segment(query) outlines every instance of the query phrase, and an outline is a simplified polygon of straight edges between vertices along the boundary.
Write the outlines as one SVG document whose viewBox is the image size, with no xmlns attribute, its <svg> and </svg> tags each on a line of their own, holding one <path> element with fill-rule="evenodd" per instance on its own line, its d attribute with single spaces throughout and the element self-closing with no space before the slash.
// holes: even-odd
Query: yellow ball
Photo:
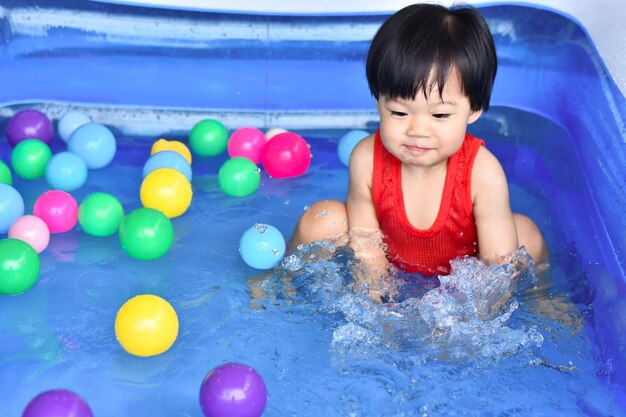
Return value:
<svg viewBox="0 0 626 417">
<path fill-rule="evenodd" d="M 188 163 L 191 165 L 192 161 L 191 153 L 189 149 L 186 145 L 179 141 L 169 141 L 165 139 L 161 138 L 154 143 L 151 150 L 151 155 L 161 151 L 173 151 L 178 153 L 185 157 Z"/>
<path fill-rule="evenodd" d="M 184 175 L 177 170 L 170 168 L 161 168 L 153 171 L 146 176 L 143 181 L 140 190 L 140 198 L 144 207 L 156 209 L 162 212 L 169 218 L 178 217 L 187 211 L 192 199 L 192 189 L 191 185 Z"/>
<path fill-rule="evenodd" d="M 134 355 L 146 357 L 160 354 L 169 349 L 177 338 L 179 325 L 177 314 L 171 305 L 163 298 L 153 295 L 146 294 L 137 296 L 127 301 L 118 311 L 115 322 L 115 332 L 118 341 L 127 352 Z"/>
</svg>

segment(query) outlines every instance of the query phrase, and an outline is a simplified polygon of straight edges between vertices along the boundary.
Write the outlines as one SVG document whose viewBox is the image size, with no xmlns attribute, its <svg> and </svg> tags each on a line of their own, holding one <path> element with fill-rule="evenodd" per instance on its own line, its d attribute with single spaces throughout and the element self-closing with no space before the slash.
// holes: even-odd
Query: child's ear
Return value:
<svg viewBox="0 0 626 417">
<path fill-rule="evenodd" d="M 471 112 L 468 120 L 468 124 L 471 124 L 478 120 L 482 114 L 482 110 L 483 109 Z"/>
</svg>

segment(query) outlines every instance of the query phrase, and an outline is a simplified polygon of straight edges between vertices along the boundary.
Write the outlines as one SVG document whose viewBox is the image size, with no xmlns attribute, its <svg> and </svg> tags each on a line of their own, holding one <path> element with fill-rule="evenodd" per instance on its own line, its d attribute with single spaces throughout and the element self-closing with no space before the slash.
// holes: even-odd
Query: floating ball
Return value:
<svg viewBox="0 0 626 417">
<path fill-rule="evenodd" d="M 144 178 L 149 174 L 154 171 L 161 168 L 171 168 L 176 170 L 183 174 L 188 181 L 192 182 L 192 170 L 190 165 L 185 157 L 179 153 L 174 151 L 169 151 L 161 151 L 152 155 L 146 162 L 144 166 L 143 173 Z"/>
<path fill-rule="evenodd" d="M 252 368 L 246 365 L 235 363 L 227 363 L 217 367 L 208 373 L 201 384 L 199 398 L 202 411 L 206 417 L 258 417 L 262 415 L 267 401 L 267 392 L 265 384 L 260 375 Z"/>
<path fill-rule="evenodd" d="M 0 234 L 4 234 L 8 232 L 10 227 L 15 220 L 24 215 L 24 202 L 22 197 L 16 189 L 9 185 L 0 183 Z"/>
<path fill-rule="evenodd" d="M 247 196 L 255 192 L 258 188 L 260 184 L 260 171 L 256 165 L 250 160 L 246 158 L 233 158 L 226 161 L 219 170 L 218 177 L 218 181 L 221 188 L 226 194 L 236 197 L 242 197 Z"/>
<path fill-rule="evenodd" d="M 23 179 L 31 180 L 44 177 L 46 165 L 51 158 L 52 154 L 48 145 L 40 140 L 36 139 L 28 139 L 18 143 L 12 151 L 11 156 L 11 163 L 16 175 Z"/>
<path fill-rule="evenodd" d="M 100 192 L 96 192 L 88 195 L 79 206 L 78 219 L 81 228 L 89 235 L 100 237 L 110 236 L 118 232 L 122 221 L 124 217 L 124 210 L 118 199 L 112 195 Z"/>
<path fill-rule="evenodd" d="M 2 161 L 0 161 L 0 184 L 12 185 L 13 181 L 11 172 L 8 166 Z"/>
<path fill-rule="evenodd" d="M 206 119 L 197 123 L 192 129 L 190 133 L 189 141 L 192 151 L 197 154 L 203 156 L 216 156 L 226 151 L 228 140 L 228 131 L 221 122 L 211 119 Z"/>
<path fill-rule="evenodd" d="M 92 412 L 87 403 L 78 395 L 70 391 L 62 389 L 56 389 L 41 393 L 36 397 L 32 399 L 23 412 L 22 417 L 93 417 Z"/>
<path fill-rule="evenodd" d="M 248 158 L 256 164 L 260 162 L 263 149 L 265 146 L 267 141 L 263 132 L 253 127 L 244 127 L 234 131 L 228 142 L 228 152 L 230 157 L 239 157 Z"/>
<path fill-rule="evenodd" d="M 31 109 L 27 109 L 17 112 L 9 121 L 6 130 L 7 136 L 10 146 L 14 147 L 19 143 L 28 139 L 38 139 L 48 145 L 51 141 L 54 133 L 52 124 L 49 118 L 43 113 L 37 110 Z"/>
<path fill-rule="evenodd" d="M 80 111 L 74 110 L 66 113 L 61 117 L 57 125 L 57 129 L 60 136 L 64 142 L 68 142 L 73 132 L 80 127 L 84 125 L 88 124 L 92 122 L 91 118 L 86 114 Z"/>
<path fill-rule="evenodd" d="M 170 248 L 173 242 L 174 236 L 174 232 L 172 224 L 168 217 L 158 210 L 150 208 L 139 208 L 126 215 L 122 221 L 119 230 L 119 237 L 122 248 L 131 257 L 138 260 L 154 260 L 164 255 Z"/>
<path fill-rule="evenodd" d="M 0 294 L 13 295 L 22 293 L 30 289 L 36 282 L 39 276 L 40 268 L 40 261 L 39 256 L 35 250 L 27 243 L 21 240 L 8 238 L 0 241 Z"/>
<path fill-rule="evenodd" d="M 310 165 L 311 153 L 308 145 L 302 137 L 292 132 L 287 132 L 278 134 L 268 141 L 263 151 L 262 160 L 263 166 L 270 176 L 278 178 L 285 178 L 298 176 L 304 174 Z"/>
<path fill-rule="evenodd" d="M 69 193 L 59 190 L 51 190 L 41 195 L 36 201 L 34 205 L 33 214 L 43 220 L 48 226 L 50 233 L 60 233 L 65 232 L 73 228 L 77 222 L 78 206 L 77 202 Z"/>
<path fill-rule="evenodd" d="M 38 253 L 42 253 L 49 244 L 50 234 L 48 227 L 44 221 L 37 217 L 32 215 L 26 215 L 17 219 L 11 226 L 9 230 L 8 237 L 14 239 L 18 239 L 27 243 Z"/>
<path fill-rule="evenodd" d="M 285 240 L 280 231 L 273 226 L 265 224 L 255 224 L 244 232 L 240 240 L 239 250 L 243 260 L 248 266 L 258 269 L 269 269 L 274 267 L 283 258 L 286 248 Z"/>
<path fill-rule="evenodd" d="M 89 169 L 97 169 L 105 167 L 113 160 L 116 150 L 116 141 L 112 132 L 105 126 L 95 123 L 88 123 L 77 128 L 70 137 L 68 144 L 68 150 L 80 156 L 85 162 Z"/>
<path fill-rule="evenodd" d="M 289 132 L 285 129 L 281 128 L 271 128 L 265 132 L 266 141 L 268 141 L 274 137 L 275 136 L 281 133 L 284 133 Z"/>
<path fill-rule="evenodd" d="M 339 141 L 337 150 L 340 161 L 346 166 L 349 166 L 349 161 L 352 151 L 357 144 L 362 140 L 370 134 L 366 131 L 360 130 L 351 130 L 342 136 Z"/>
<path fill-rule="evenodd" d="M 190 166 L 192 162 L 192 157 L 191 153 L 189 149 L 186 145 L 179 141 L 169 141 L 165 139 L 161 138 L 154 143 L 151 150 L 151 155 L 155 154 L 162 151 L 173 151 L 178 153 L 185 157 Z"/>
<path fill-rule="evenodd" d="M 173 344 L 177 338 L 179 326 L 177 314 L 171 305 L 163 298 L 153 295 L 146 294 L 137 296 L 127 301 L 118 311 L 115 322 L 115 332 L 118 342 L 130 354 L 144 357 L 158 355 L 168 350 Z"/>
<path fill-rule="evenodd" d="M 83 186 L 87 180 L 88 172 L 87 166 L 83 159 L 77 154 L 70 152 L 62 152 L 52 156 L 45 168 L 45 176 L 48 183 L 52 188 L 68 192 L 76 190 Z"/>
<path fill-rule="evenodd" d="M 140 198 L 144 207 L 157 209 L 165 214 L 168 218 L 174 218 L 179 216 L 186 212 L 192 200 L 192 186 L 182 173 L 172 168 L 160 168 L 148 174 L 144 179 L 141 185 L 140 192 Z"/>
</svg>

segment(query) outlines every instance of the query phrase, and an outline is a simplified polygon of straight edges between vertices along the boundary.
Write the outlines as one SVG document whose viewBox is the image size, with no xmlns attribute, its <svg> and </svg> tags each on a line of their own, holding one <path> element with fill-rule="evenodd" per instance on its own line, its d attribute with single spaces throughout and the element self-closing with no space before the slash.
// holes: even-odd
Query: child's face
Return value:
<svg viewBox="0 0 626 417">
<path fill-rule="evenodd" d="M 380 116 L 380 132 L 382 142 L 388 151 L 399 159 L 404 164 L 412 166 L 428 168 L 437 166 L 443 163 L 461 147 L 466 133 L 467 125 L 477 120 L 481 113 L 471 111 L 469 99 L 461 90 L 456 71 L 452 71 L 445 85 L 441 98 L 436 85 L 426 98 L 420 90 L 413 100 L 391 99 L 381 96 L 377 102 L 377 106 Z"/>
</svg>

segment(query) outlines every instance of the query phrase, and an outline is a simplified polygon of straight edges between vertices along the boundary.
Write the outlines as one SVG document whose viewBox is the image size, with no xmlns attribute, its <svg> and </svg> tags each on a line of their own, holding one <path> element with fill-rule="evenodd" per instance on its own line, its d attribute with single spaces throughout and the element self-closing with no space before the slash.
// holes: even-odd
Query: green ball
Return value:
<svg viewBox="0 0 626 417">
<path fill-rule="evenodd" d="M 206 119 L 197 123 L 191 130 L 189 140 L 190 146 L 193 152 L 201 156 L 216 156 L 226 151 L 229 137 L 228 131 L 222 123 L 212 119 Z"/>
<path fill-rule="evenodd" d="M 164 255 L 170 248 L 173 242 L 174 234 L 173 227 L 170 219 L 161 212 L 155 209 L 147 208 L 139 208 L 129 213 L 122 221 L 119 231 L 119 237 L 122 248 L 130 257 L 140 260 L 154 260 Z"/>
<path fill-rule="evenodd" d="M 29 139 L 18 143 L 11 153 L 11 163 L 16 175 L 23 179 L 27 180 L 40 178 L 45 175 L 45 168 L 52 155 L 50 148 L 47 144 L 37 139 Z"/>
<path fill-rule="evenodd" d="M 226 161 L 219 170 L 218 178 L 219 184 L 223 191 L 227 194 L 234 197 L 242 197 L 247 196 L 255 192 L 258 188 L 260 184 L 260 171 L 256 165 L 249 159 L 240 157 L 236 157 Z"/>
<path fill-rule="evenodd" d="M 0 240 L 0 294 L 13 295 L 23 293 L 32 287 L 36 282 L 39 276 L 40 270 L 40 258 L 36 251 L 28 244 L 22 240 L 9 238 Z"/>
<path fill-rule="evenodd" d="M 12 185 L 13 181 L 11 172 L 8 166 L 2 161 L 0 161 L 0 183 L 3 183 L 8 185 Z"/>
<path fill-rule="evenodd" d="M 96 192 L 88 195 L 79 206 L 78 216 L 78 220 L 83 230 L 90 235 L 100 237 L 110 236 L 118 232 L 121 223 L 124 217 L 124 211 L 122 206 L 117 198 L 109 194 L 100 192 Z"/>
</svg>

